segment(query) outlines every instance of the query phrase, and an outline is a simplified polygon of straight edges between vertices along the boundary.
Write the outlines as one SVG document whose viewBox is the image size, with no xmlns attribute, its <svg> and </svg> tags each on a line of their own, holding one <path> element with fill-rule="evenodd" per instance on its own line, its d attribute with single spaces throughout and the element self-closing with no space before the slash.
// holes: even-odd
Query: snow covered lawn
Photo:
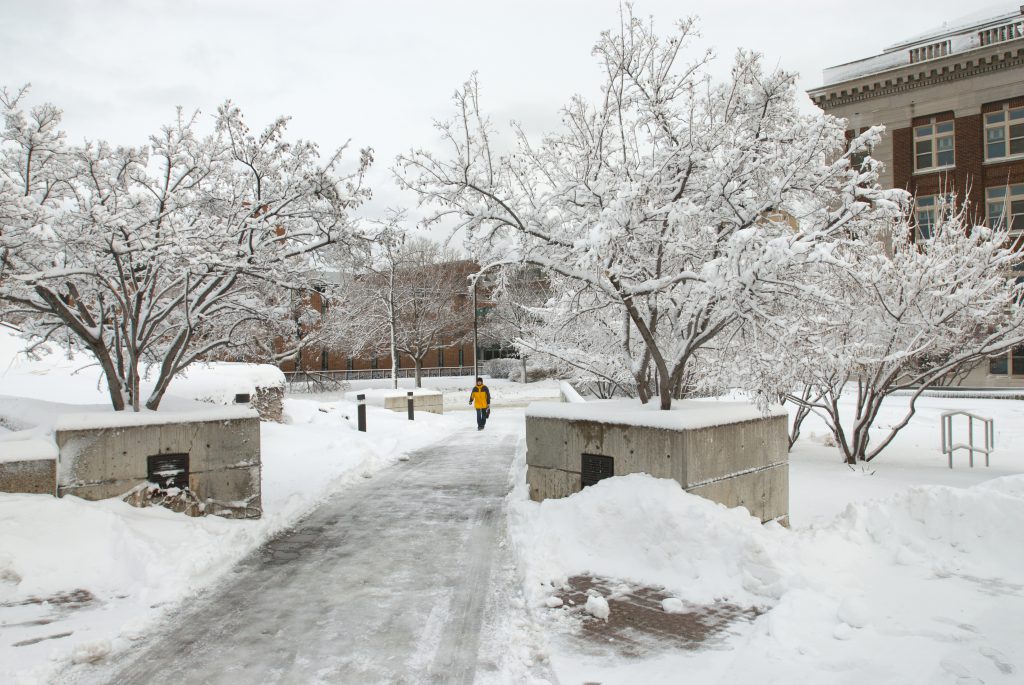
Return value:
<svg viewBox="0 0 1024 685">
<path fill-rule="evenodd" d="M 491 391 L 492 404 L 496 411 L 504 407 L 522 407 L 533 401 L 550 400 L 557 401 L 559 397 L 559 380 L 542 380 L 525 384 L 507 380 L 484 377 L 485 383 Z M 475 381 L 474 376 L 458 376 L 460 377 L 422 378 L 423 389 L 439 391 L 443 393 L 445 411 L 468 409 L 469 396 Z M 350 381 L 345 391 L 308 395 L 312 398 L 329 399 L 344 397 L 347 392 L 369 391 L 368 395 L 382 396 L 392 387 L 390 379 L 378 379 L 367 381 Z M 399 389 L 404 392 L 415 388 L 413 379 L 399 379 Z"/>
<path fill-rule="evenodd" d="M 215 517 L 191 518 L 160 508 L 136 509 L 116 499 L 92 503 L 66 496 L 0 494 L 0 683 L 44 683 L 69 662 L 100 659 L 139 638 L 161 615 L 223 574 L 237 560 L 353 480 L 367 478 L 413 449 L 435 442 L 463 423 L 459 418 L 420 413 L 412 423 L 403 415 L 369 406 L 367 434 L 356 431 L 354 403 L 288 397 L 285 402 L 286 424 L 261 423 L 263 518 L 257 521 L 229 521 Z M 104 403 L 104 394 L 97 385 L 95 368 L 77 371 L 83 365 L 55 355 L 36 362 L 13 356 L 18 341 L 0 340 L 9 354 L 0 364 L 0 395 L 14 394 L 93 406 Z M 203 388 L 211 388 L 211 377 L 203 373 Z"/>
<path fill-rule="evenodd" d="M 811 417 L 792 455 L 791 484 L 792 529 L 761 524 L 740 509 L 730 510 L 682 491 L 675 482 L 638 475 L 610 479 L 567 499 L 530 503 L 521 476 L 510 502 L 510 527 L 529 608 L 546 638 L 529 638 L 561 682 L 640 683 L 919 683 L 923 684 L 1020 683 L 1024 669 L 1024 474 L 1024 442 L 1024 401 L 925 398 L 912 424 L 867 470 L 846 468 L 834 448 L 825 446 L 824 426 Z M 664 587 L 673 598 L 703 606 L 720 600 L 765 611 L 753 621 L 736 623 L 726 641 L 706 650 L 654 649 L 644 658 L 626 658 L 609 643 L 580 648 L 579 613 L 551 599 L 571 576 L 589 575 L 620 580 L 629 585 Z M 949 409 L 965 409 L 995 418 L 997 448 L 990 467 L 967 468 L 965 455 L 957 454 L 952 472 L 939 450 L 939 413 Z M 899 398 L 894 398 L 880 419 L 881 424 L 897 415 Z"/>
</svg>

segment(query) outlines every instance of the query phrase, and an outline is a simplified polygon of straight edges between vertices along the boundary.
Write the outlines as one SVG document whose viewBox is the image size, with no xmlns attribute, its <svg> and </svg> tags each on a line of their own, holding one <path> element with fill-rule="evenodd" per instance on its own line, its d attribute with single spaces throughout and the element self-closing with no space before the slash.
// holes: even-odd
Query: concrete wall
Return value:
<svg viewBox="0 0 1024 685">
<path fill-rule="evenodd" d="M 258 517 L 261 511 L 260 419 L 253 417 L 150 425 L 57 430 L 56 439 L 60 452 L 57 476 L 57 490 L 59 497 L 69 493 L 90 501 L 122 495 L 147 479 L 147 457 L 159 454 L 187 453 L 189 457 L 189 487 L 202 502 L 212 502 L 233 507 L 225 515 L 243 517 Z"/>
<path fill-rule="evenodd" d="M 786 418 L 781 416 L 694 429 L 669 429 L 528 416 L 526 422 L 528 481 L 531 499 L 536 501 L 567 496 L 581 489 L 581 458 L 584 453 L 614 457 L 614 476 L 642 472 L 656 477 L 674 479 L 689 491 L 729 506 L 744 506 L 763 521 L 788 518 L 788 448 Z"/>
<path fill-rule="evenodd" d="M 250 406 L 258 412 L 261 420 L 266 421 L 271 421 L 279 423 L 283 421 L 283 411 L 284 391 L 284 387 L 256 387 L 254 395 L 250 398 Z"/>
<path fill-rule="evenodd" d="M 56 459 L 38 459 L 32 460 L 0 462 L 0 492 L 13 493 L 43 494 L 56 495 Z"/>
<path fill-rule="evenodd" d="M 443 414 L 443 396 L 441 393 L 431 394 L 418 394 L 414 395 L 414 411 L 418 412 L 421 411 L 439 414 Z M 384 404 L 385 408 L 398 412 L 407 412 L 407 395 L 402 396 L 388 397 L 384 397 Z"/>
</svg>

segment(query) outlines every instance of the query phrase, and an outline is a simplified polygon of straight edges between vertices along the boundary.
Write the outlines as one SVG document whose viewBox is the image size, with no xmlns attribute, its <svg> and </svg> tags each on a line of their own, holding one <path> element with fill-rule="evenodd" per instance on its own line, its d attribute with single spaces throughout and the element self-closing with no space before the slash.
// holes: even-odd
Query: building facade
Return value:
<svg viewBox="0 0 1024 685">
<path fill-rule="evenodd" d="M 955 195 L 959 204 L 966 204 L 975 223 L 1006 226 L 1018 248 L 1024 241 L 1024 5 L 1008 5 L 1006 11 L 959 20 L 886 48 L 881 54 L 823 70 L 824 85 L 809 92 L 813 101 L 827 113 L 846 119 L 850 138 L 877 124 L 887 129 L 871 156 L 883 163 L 881 184 L 908 190 L 916 197 L 917 237 L 927 239 L 947 196 Z M 959 383 L 967 387 L 1024 387 L 1024 348 L 1018 348 L 976 367 Z"/>
<path fill-rule="evenodd" d="M 479 339 L 479 351 L 475 350 L 472 332 L 474 322 L 484 321 L 493 304 L 489 299 L 490 283 L 482 278 L 478 289 L 475 313 L 472 307 L 474 298 L 469 283 L 470 276 L 480 270 L 479 264 L 468 260 L 460 260 L 410 272 L 403 277 L 411 282 L 404 284 L 415 290 L 429 291 L 434 294 L 440 283 L 443 292 L 438 293 L 450 303 L 446 306 L 442 304 L 429 316 L 446 318 L 450 324 L 431 336 L 435 341 L 423 357 L 420 368 L 422 377 L 473 375 L 478 355 L 481 363 L 493 358 L 514 355 L 514 350 L 486 338 Z M 392 362 L 387 339 L 381 339 L 378 345 L 356 352 L 340 346 L 329 346 L 316 344 L 304 346 L 298 358 L 285 361 L 280 365 L 286 375 L 299 374 L 325 375 L 342 380 L 354 380 L 391 377 Z M 347 306 L 351 303 L 331 303 L 320 292 L 311 292 L 306 306 L 325 314 L 329 306 Z M 400 378 L 415 376 L 416 362 L 410 355 L 399 353 L 398 364 Z M 399 325 L 409 324 L 399 313 Z M 352 316 L 359 316 L 359 311 L 353 311 Z"/>
</svg>

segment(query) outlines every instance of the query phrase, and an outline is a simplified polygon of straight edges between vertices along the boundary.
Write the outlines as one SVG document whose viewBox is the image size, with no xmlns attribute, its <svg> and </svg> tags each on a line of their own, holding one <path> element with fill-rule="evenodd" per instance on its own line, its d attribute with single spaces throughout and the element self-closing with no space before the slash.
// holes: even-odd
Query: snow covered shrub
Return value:
<svg viewBox="0 0 1024 685">
<path fill-rule="evenodd" d="M 511 370 L 508 376 L 509 380 L 516 382 L 533 382 L 546 379 L 563 378 L 566 374 L 564 368 L 557 361 L 549 359 L 541 359 L 527 358 L 526 369 L 527 378 L 525 380 L 523 367 L 519 360 L 515 360 L 517 363 Z"/>
<path fill-rule="evenodd" d="M 503 379 L 509 379 L 511 374 L 517 370 L 520 364 L 520 360 L 509 358 L 497 358 L 486 361 L 484 365 L 484 372 L 492 378 Z"/>
</svg>

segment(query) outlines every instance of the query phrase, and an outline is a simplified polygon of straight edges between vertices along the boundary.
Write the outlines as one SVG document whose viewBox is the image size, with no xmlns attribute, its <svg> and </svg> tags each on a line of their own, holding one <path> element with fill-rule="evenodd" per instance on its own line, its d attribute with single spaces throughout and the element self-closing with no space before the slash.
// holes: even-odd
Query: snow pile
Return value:
<svg viewBox="0 0 1024 685">
<path fill-rule="evenodd" d="M 739 627 L 726 649 L 631 660 L 586 661 L 569 651 L 552 655 L 560 677 L 568 681 L 663 682 L 685 664 L 690 682 L 783 682 L 850 683 L 957 682 L 949 674 L 964 673 L 988 682 L 1013 682 L 1016 675 L 1008 658 L 1024 639 L 1024 591 L 1024 544 L 1024 475 L 1004 477 L 969 488 L 918 486 L 881 500 L 852 504 L 829 524 L 796 531 L 760 523 L 741 509 L 730 509 L 684 492 L 675 482 L 637 474 L 602 481 L 567 499 L 527 502 L 522 487 L 510 510 L 511 529 L 530 603 L 545 616 L 554 616 L 547 599 L 570 576 L 588 574 L 664 588 L 675 599 L 704 605 L 719 600 L 767 609 L 754 623 Z M 679 609 L 675 600 L 665 611 Z"/>
<path fill-rule="evenodd" d="M 284 374 L 278 367 L 267 364 L 258 364 L 223 362 L 193 364 L 183 374 L 172 381 L 169 391 L 173 394 L 201 401 L 224 405 L 234 404 L 237 394 L 254 395 L 257 388 L 284 388 L 286 383 Z"/>
<path fill-rule="evenodd" d="M 763 526 L 743 509 L 727 509 L 706 499 L 686 494 L 675 480 L 656 479 L 645 474 L 634 474 L 605 480 L 569 498 L 517 503 L 513 510 L 517 543 L 528 552 L 523 560 L 529 583 L 545 597 L 552 593 L 546 583 L 562 584 L 569 576 L 586 573 L 649 585 L 663 585 L 680 599 L 699 604 L 713 601 L 718 597 L 743 598 L 749 603 L 763 602 L 778 574 L 762 549 L 778 531 Z"/>
<path fill-rule="evenodd" d="M 109 396 L 103 376 L 93 357 L 84 353 L 73 354 L 57 343 L 43 344 L 32 358 L 25 353 L 26 339 L 11 329 L 0 325 L 0 394 L 70 404 L 109 405 Z M 285 387 L 284 374 L 275 365 L 216 362 L 194 364 L 171 382 L 166 399 L 161 403 L 161 409 L 169 409 L 176 400 L 209 402 L 225 405 L 234 404 L 236 394 L 254 394 L 256 387 Z M 155 382 L 156 368 L 145 373 L 142 384 L 143 396 L 147 397 Z"/>
</svg>

